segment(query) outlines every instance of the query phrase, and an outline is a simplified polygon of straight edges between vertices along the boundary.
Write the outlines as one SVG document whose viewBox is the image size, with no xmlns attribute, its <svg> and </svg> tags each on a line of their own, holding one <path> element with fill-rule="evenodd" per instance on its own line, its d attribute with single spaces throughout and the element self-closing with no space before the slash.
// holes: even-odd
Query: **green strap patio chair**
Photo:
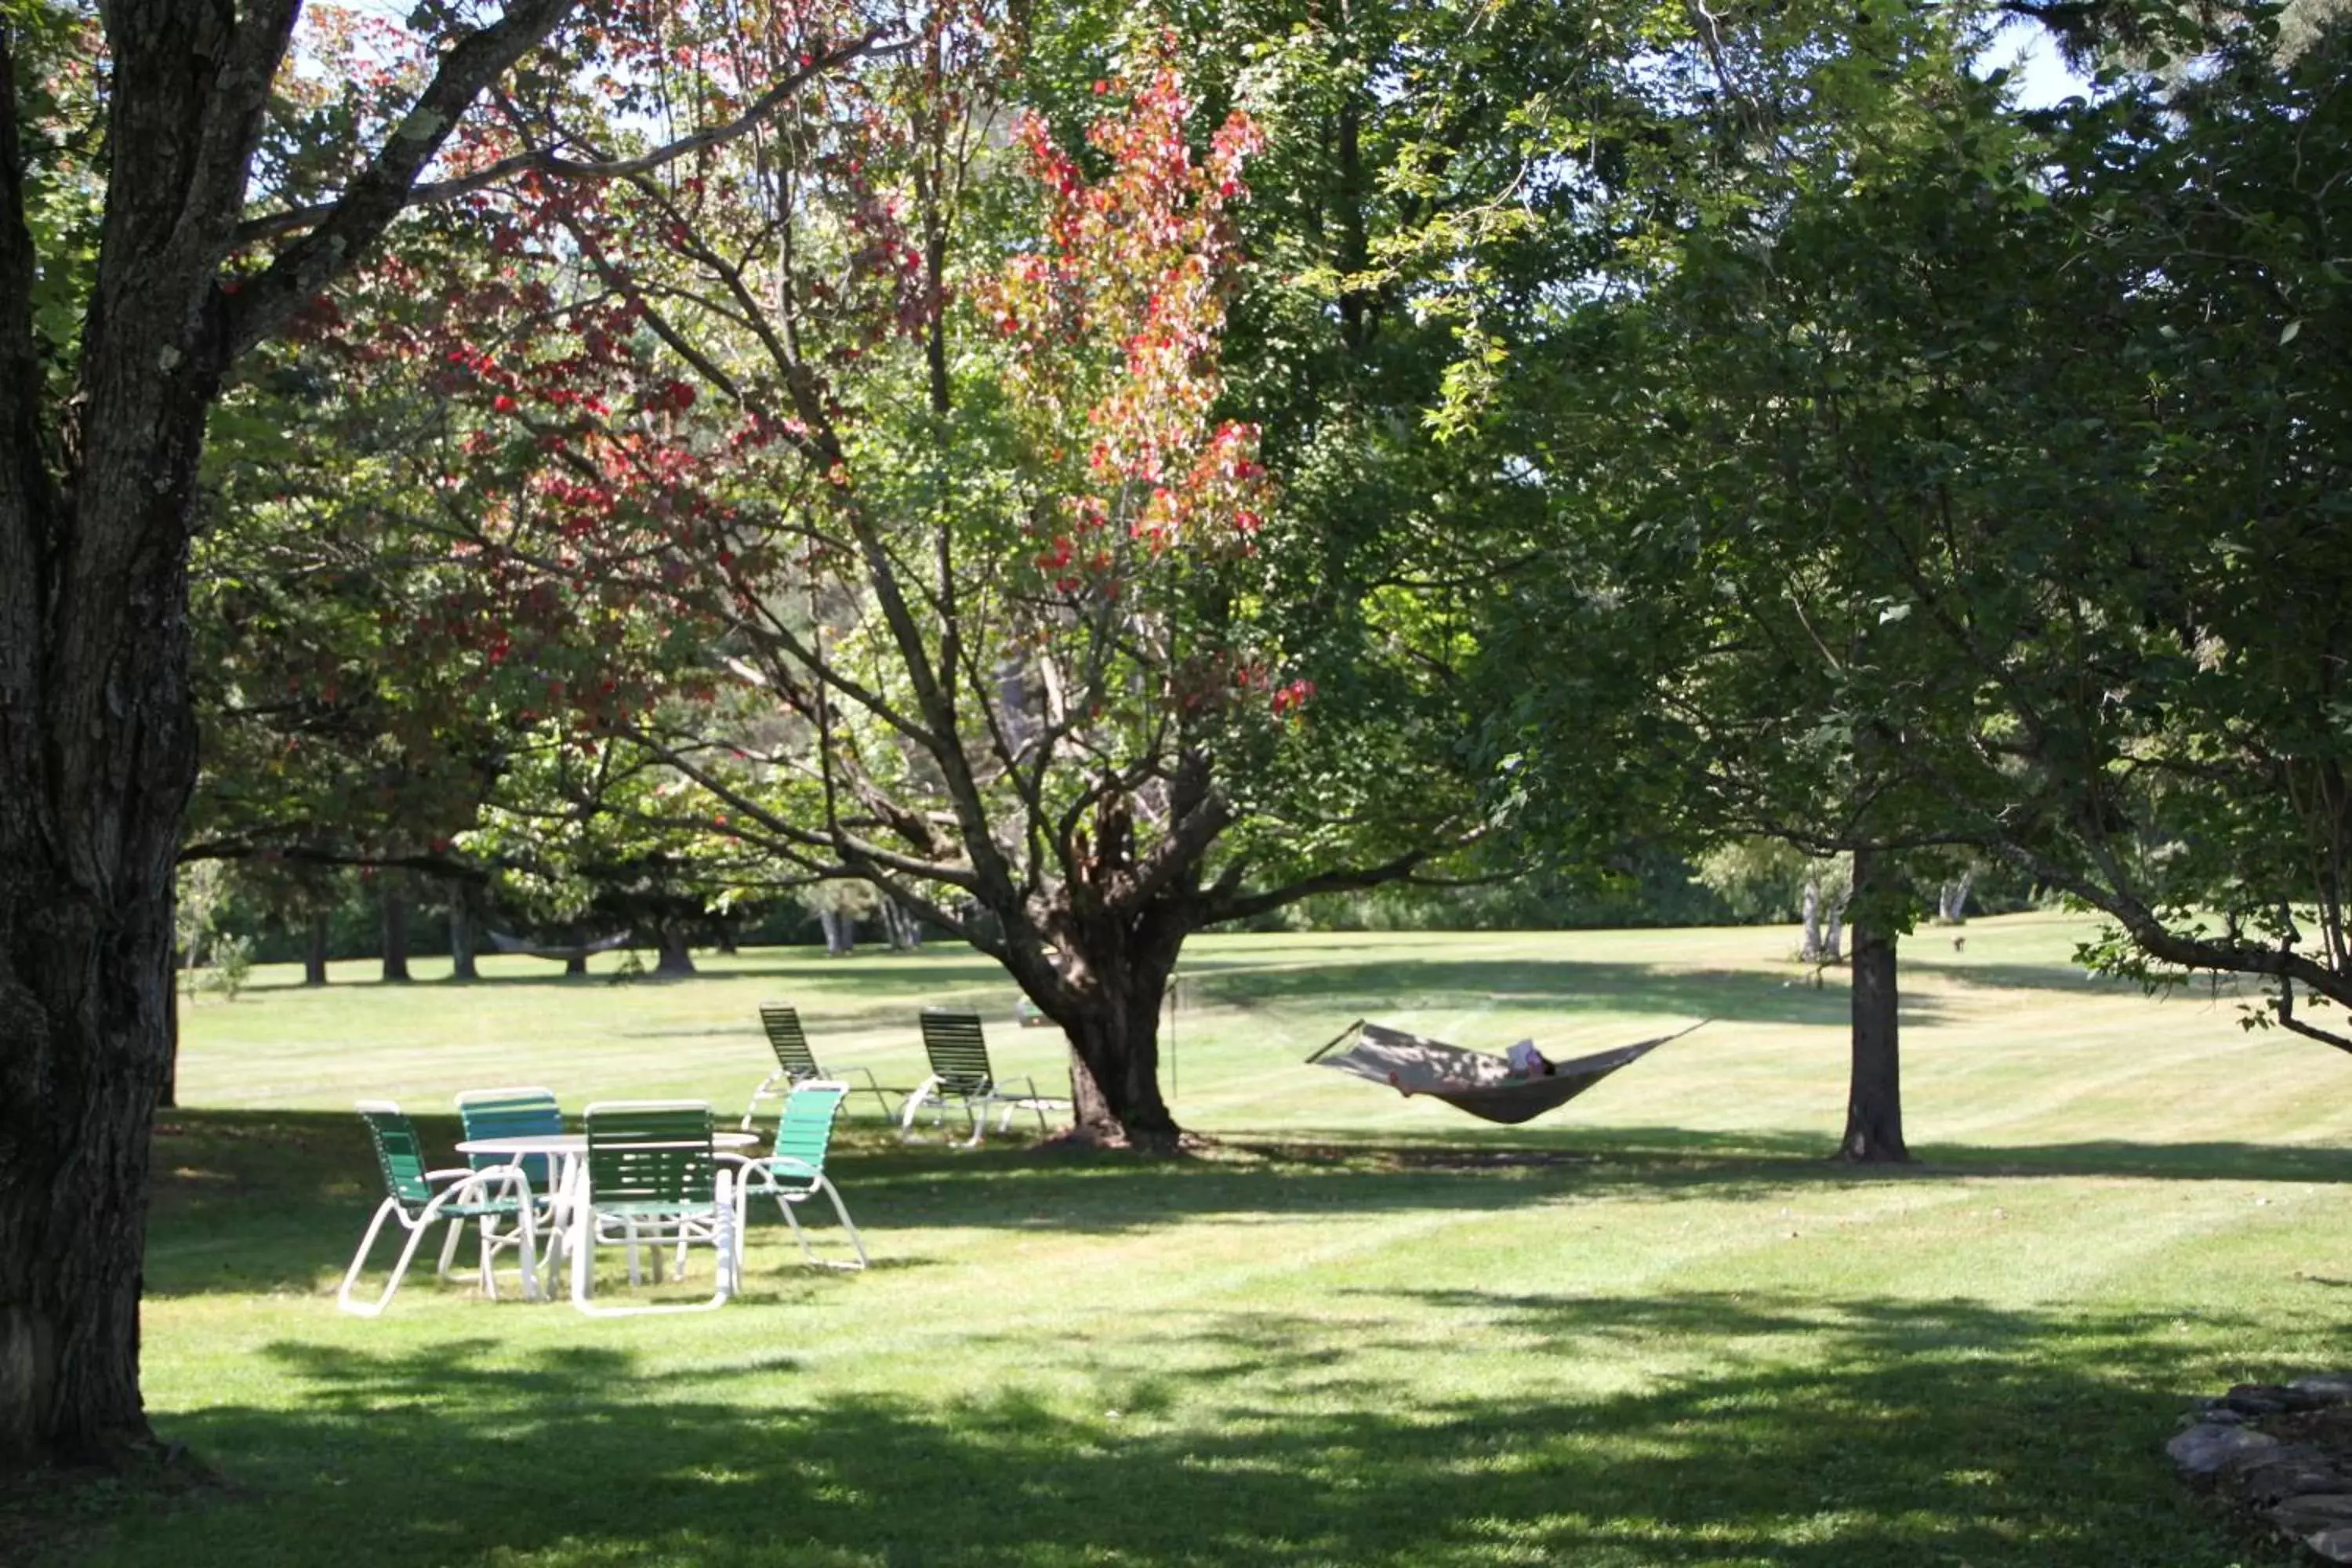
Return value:
<svg viewBox="0 0 2352 1568">
<path fill-rule="evenodd" d="M 762 1004 L 759 1009 L 762 1026 L 779 1066 L 755 1089 L 740 1122 L 741 1130 L 750 1131 L 762 1101 L 788 1097 L 799 1085 L 814 1079 L 848 1083 L 845 1073 L 829 1071 L 816 1062 L 795 1007 L 778 1004 Z M 875 1097 L 886 1120 L 897 1115 L 890 1096 L 903 1097 L 909 1092 L 902 1088 L 880 1086 L 868 1068 L 855 1066 L 845 1070 L 858 1074 L 864 1082 L 850 1087 L 856 1092 L 869 1092 Z"/>
<path fill-rule="evenodd" d="M 920 1029 L 932 1074 L 905 1100 L 900 1120 L 901 1141 L 912 1141 L 917 1119 L 928 1106 L 935 1127 L 944 1129 L 945 1109 L 953 1104 L 966 1115 L 970 1135 L 961 1141 L 967 1148 L 980 1143 L 992 1108 L 999 1112 L 999 1131 L 1006 1131 L 1014 1113 L 1026 1110 L 1037 1116 L 1041 1135 L 1048 1131 L 1047 1111 L 1070 1110 L 1071 1101 L 1040 1095 L 1031 1079 L 999 1079 L 990 1064 L 980 1015 L 971 1010 L 924 1008 Z"/>
<path fill-rule="evenodd" d="M 555 1092 L 544 1087 L 528 1086 L 463 1091 L 455 1096 L 465 1141 L 509 1137 L 561 1136 L 566 1131 Z M 560 1160 L 556 1155 L 533 1153 L 514 1157 L 479 1153 L 467 1156 L 469 1164 L 478 1172 L 511 1163 L 522 1170 L 538 1204 L 534 1216 L 540 1231 L 552 1234 L 557 1227 L 560 1199 Z M 484 1215 L 477 1222 L 482 1239 L 494 1251 L 512 1245 L 513 1231 L 501 1228 L 505 1215 Z M 438 1272 L 446 1277 L 464 1227 L 452 1226 L 443 1249 Z"/>
<path fill-rule="evenodd" d="M 457 1233 L 468 1222 L 493 1216 L 515 1222 L 510 1245 L 518 1249 L 524 1299 L 539 1299 L 535 1277 L 537 1237 L 532 1190 L 523 1171 L 513 1165 L 428 1170 L 420 1139 L 411 1120 L 392 1101 L 362 1101 L 356 1108 L 372 1139 L 386 1189 L 338 1290 L 338 1305 L 343 1311 L 372 1318 L 381 1314 L 396 1292 L 425 1236 L 436 1223 L 449 1222 Z M 396 1221 L 407 1235 L 386 1285 L 371 1302 L 353 1299 L 357 1281 L 386 1222 Z M 485 1238 L 480 1252 L 481 1282 L 486 1294 L 497 1299 L 493 1246 Z"/>
<path fill-rule="evenodd" d="M 849 1269 L 864 1269 L 869 1262 L 862 1238 L 837 1190 L 824 1170 L 835 1121 L 851 1088 L 836 1080 L 813 1079 L 797 1084 L 779 1122 L 772 1152 L 761 1157 L 720 1154 L 720 1161 L 738 1167 L 735 1192 L 740 1236 L 751 1197 L 772 1196 L 794 1236 L 805 1262 L 820 1263 L 793 1209 L 818 1193 L 827 1197 L 855 1252 L 855 1261 L 830 1262 L 824 1266 Z"/>
<path fill-rule="evenodd" d="M 738 1211 L 731 1172 L 719 1163 L 713 1148 L 711 1109 L 703 1101 L 603 1102 L 587 1108 L 584 1182 L 571 1212 L 570 1242 L 572 1304 L 589 1315 L 610 1316 L 713 1310 L 730 1300 L 740 1272 Z M 677 1247 L 682 1278 L 686 1248 L 694 1244 L 709 1244 L 717 1254 L 715 1291 L 707 1300 L 622 1307 L 599 1307 L 591 1297 L 594 1251 L 600 1245 L 627 1247 L 631 1284 L 640 1282 L 639 1247 L 649 1250 L 656 1283 L 661 1277 L 660 1251 L 666 1247 Z"/>
</svg>

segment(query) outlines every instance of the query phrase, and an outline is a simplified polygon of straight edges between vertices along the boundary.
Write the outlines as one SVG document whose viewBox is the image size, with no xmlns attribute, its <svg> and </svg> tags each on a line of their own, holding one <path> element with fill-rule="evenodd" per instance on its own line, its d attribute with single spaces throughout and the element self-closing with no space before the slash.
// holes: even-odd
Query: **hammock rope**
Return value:
<svg viewBox="0 0 2352 1568">
<path fill-rule="evenodd" d="M 1672 1034 L 1554 1064 L 1543 1076 L 1515 1077 L 1505 1058 L 1358 1019 L 1307 1061 L 1394 1088 L 1403 1096 L 1428 1095 L 1486 1121 L 1516 1125 L 1559 1107 L 1647 1053 L 1703 1026 L 1708 1019 Z M 1345 1050 L 1335 1049 L 1353 1038 Z"/>
</svg>

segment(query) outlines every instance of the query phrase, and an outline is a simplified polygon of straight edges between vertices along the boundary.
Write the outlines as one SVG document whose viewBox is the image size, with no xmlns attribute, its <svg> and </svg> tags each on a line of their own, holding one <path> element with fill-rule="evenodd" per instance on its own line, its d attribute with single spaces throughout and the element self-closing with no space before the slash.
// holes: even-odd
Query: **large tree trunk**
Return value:
<svg viewBox="0 0 2352 1568">
<path fill-rule="evenodd" d="M 820 925 L 824 934 L 828 956 L 846 956 L 855 950 L 856 919 L 845 910 L 835 909 L 819 910 Z"/>
<path fill-rule="evenodd" d="M 1151 939 L 1119 931 L 1083 951 L 1066 944 L 1060 966 L 1066 984 L 1058 995 L 1032 997 L 1063 1027 L 1071 1047 L 1071 1081 L 1076 1132 L 1084 1141 L 1172 1151 L 1181 1134 L 1159 1085 L 1158 1034 L 1169 977 L 1172 973 L 1182 937 Z"/>
<path fill-rule="evenodd" d="M 395 875 L 387 875 L 383 881 L 381 897 L 382 930 L 382 980 L 388 983 L 404 983 L 412 980 L 409 964 L 409 897 L 404 882 Z"/>
<path fill-rule="evenodd" d="M 18 184 L 22 158 L 13 91 L 0 109 L 0 1463 L 106 1460 L 150 1440 L 138 1385 L 138 1324 L 151 1131 L 172 1047 L 172 876 L 195 763 L 187 610 L 189 520 L 205 421 L 222 363 L 214 276 L 242 198 L 242 160 L 253 124 L 220 123 L 212 72 L 273 63 L 229 60 L 219 7 L 152 3 L 108 8 L 115 50 L 108 140 L 111 166 L 98 274 L 82 342 L 79 408 L 51 427 L 28 316 L 34 256 Z M 0 31 L 0 89 L 14 82 L 13 39 Z"/>
<path fill-rule="evenodd" d="M 1909 1160 L 1903 1135 L 1899 1066 L 1899 1028 L 1895 931 L 1886 906 L 1891 889 L 1876 885 L 1883 874 L 1875 852 L 1855 852 L 1855 921 L 1853 932 L 1851 1016 L 1851 1078 L 1846 1125 L 1839 1157 L 1856 1163 L 1896 1163 Z"/>
<path fill-rule="evenodd" d="M 312 912 L 309 920 L 304 963 L 306 986 L 325 986 L 328 983 L 329 940 L 331 917 L 328 911 Z"/>
<path fill-rule="evenodd" d="M 1974 869 L 1964 869 L 1958 877 L 1946 881 L 1941 885 L 1938 902 L 1938 920 L 1947 924 L 1964 923 L 1967 900 L 1972 885 Z"/>
<path fill-rule="evenodd" d="M 447 884 L 449 932 L 454 980 L 465 982 L 478 981 L 475 931 L 469 892 L 465 881 L 452 879 Z"/>
<path fill-rule="evenodd" d="M 664 920 L 656 922 L 656 931 L 657 958 L 654 972 L 657 976 L 689 977 L 697 973 L 682 928 L 676 921 Z"/>
<path fill-rule="evenodd" d="M 139 1392 L 139 1310 L 152 1126 L 171 1047 L 173 875 L 197 754 L 189 679 L 187 566 L 197 469 L 207 415 L 236 348 L 273 332 L 377 238 L 475 94 L 562 18 L 563 0 L 513 0 L 500 20 L 444 51 L 428 98 L 353 180 L 334 215 L 230 292 L 217 283 L 232 245 L 270 86 L 300 9 L 299 0 L 111 0 L 100 8 L 109 50 L 104 214 L 71 398 L 54 406 L 32 318 L 33 278 L 43 262 L 26 220 L 24 133 L 16 90 L 25 31 L 0 20 L 0 1468 L 110 1459 L 152 1442 Z"/>
<path fill-rule="evenodd" d="M 166 1016 L 168 1031 L 162 1083 L 159 1088 L 158 1103 L 161 1108 L 175 1108 L 177 1059 L 180 1037 L 180 996 L 176 987 L 167 987 L 167 1005 Z"/>
</svg>

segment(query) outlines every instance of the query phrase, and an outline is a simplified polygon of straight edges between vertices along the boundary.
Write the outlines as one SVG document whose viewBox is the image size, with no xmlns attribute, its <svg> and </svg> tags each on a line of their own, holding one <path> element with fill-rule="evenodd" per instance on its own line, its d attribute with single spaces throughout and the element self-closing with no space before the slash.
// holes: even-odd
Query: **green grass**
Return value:
<svg viewBox="0 0 2352 1568">
<path fill-rule="evenodd" d="M 485 984 L 381 987 L 355 964 L 318 993 L 275 971 L 242 1000 L 188 1010 L 179 1110 L 161 1132 L 146 1318 L 147 1393 L 158 1427 L 226 1474 L 232 1489 L 128 1508 L 79 1531 L 77 1561 L 121 1564 L 1308 1564 L 2214 1565 L 2278 1559 L 2177 1488 L 2159 1449 L 2186 1398 L 2241 1380 L 2346 1365 L 2351 1111 L 2332 1052 L 2240 1029 L 2230 1000 L 2149 1000 L 2068 967 L 2073 923 L 2017 916 L 1906 947 L 1906 1108 L 1917 1169 L 1859 1173 L 1830 1163 L 1843 1092 L 1843 989 L 1797 985 L 1784 931 L 1214 939 L 1190 948 L 1176 1033 L 1177 1112 L 1222 1146 L 1177 1164 L 1066 1156 L 995 1140 L 977 1153 L 897 1147 L 866 1113 L 838 1171 L 878 1264 L 856 1278 L 801 1269 L 762 1226 L 745 1296 L 713 1315 L 604 1322 L 415 1279 L 381 1321 L 339 1316 L 331 1292 L 376 1193 L 352 1100 L 399 1098 L 444 1145 L 456 1089 L 544 1081 L 573 1110 L 597 1097 L 695 1094 L 733 1114 L 763 1070 L 754 1004 L 796 1000 L 821 1056 L 913 1082 L 919 1003 L 965 999 L 1008 1018 L 1010 986 L 968 953 L 826 960 L 751 952 L 681 984 L 565 983 L 527 959 L 492 963 Z M 1359 1014 L 1493 1049 L 1526 1034 L 1563 1056 L 1711 1015 L 1717 1021 L 1528 1128 L 1496 1129 L 1297 1061 Z M 1057 1036 L 992 1026 L 999 1069 L 1058 1074 Z"/>
</svg>

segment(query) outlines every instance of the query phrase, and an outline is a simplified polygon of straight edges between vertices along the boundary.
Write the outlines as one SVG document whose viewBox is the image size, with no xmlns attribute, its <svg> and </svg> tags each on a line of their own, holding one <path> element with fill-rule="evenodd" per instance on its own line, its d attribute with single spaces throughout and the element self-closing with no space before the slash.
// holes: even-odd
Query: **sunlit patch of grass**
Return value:
<svg viewBox="0 0 2352 1568">
<path fill-rule="evenodd" d="M 993 1137 L 979 1151 L 902 1147 L 868 1111 L 847 1127 L 836 1172 L 877 1258 L 863 1276 L 804 1269 L 772 1215 L 758 1225 L 743 1296 L 716 1314 L 613 1321 L 477 1295 L 421 1268 L 382 1321 L 337 1315 L 331 1292 L 378 1191 L 352 1100 L 397 1098 L 446 1151 L 458 1088 L 543 1081 L 574 1110 L 593 1099 L 693 1094 L 732 1117 L 766 1066 L 753 1007 L 771 996 L 798 1003 L 821 1054 L 908 1084 L 921 1071 L 913 1009 L 933 1000 L 982 1006 L 1002 1070 L 1055 1079 L 1056 1037 L 1010 1025 L 1011 988 L 968 952 L 823 960 L 753 952 L 680 984 L 569 983 L 507 959 L 480 984 L 299 986 L 268 971 L 243 998 L 188 1014 L 181 1108 L 161 1130 L 145 1342 L 156 1423 L 235 1481 L 235 1490 L 145 1506 L 122 1496 L 66 1521 L 89 1563 L 984 1565 L 988 1568 L 1751 1564 L 1784 1568 L 2206 1565 L 2271 1561 L 2174 1484 L 2159 1449 L 2188 1394 L 2346 1361 L 2347 1106 L 2329 1054 L 2241 1033 L 2226 1007 L 2153 1000 L 2071 970 L 2068 922 L 2028 917 L 1972 924 L 1964 953 L 1922 942 L 1905 984 L 1911 1170 L 1855 1172 L 1829 1162 L 1843 1100 L 1843 992 L 1801 984 L 1775 931 L 1215 939 L 1189 950 L 1172 1055 L 1178 1114 L 1215 1142 L 1184 1160 L 1075 1156 Z M 1297 1061 L 1362 1014 L 1475 1046 L 1533 1036 L 1556 1055 L 1602 1047 L 1711 1014 L 1717 1020 L 1538 1123 L 1496 1129 Z"/>
</svg>

